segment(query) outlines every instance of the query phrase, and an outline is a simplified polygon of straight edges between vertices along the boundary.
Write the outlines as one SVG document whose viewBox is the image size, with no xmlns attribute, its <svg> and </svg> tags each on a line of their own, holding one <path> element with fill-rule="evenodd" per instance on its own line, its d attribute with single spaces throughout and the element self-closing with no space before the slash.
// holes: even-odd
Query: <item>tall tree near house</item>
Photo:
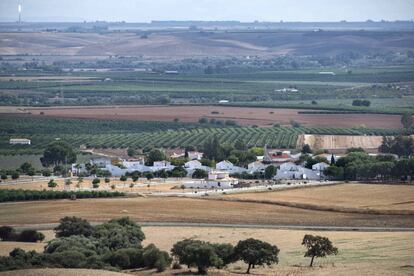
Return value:
<svg viewBox="0 0 414 276">
<path fill-rule="evenodd" d="M 41 162 L 43 166 L 47 167 L 52 165 L 55 166 L 62 164 L 68 164 L 75 163 L 76 161 L 76 154 L 71 147 L 67 144 L 61 141 L 57 141 L 48 145 L 45 150 L 41 159 Z"/>
<path fill-rule="evenodd" d="M 267 167 L 266 166 L 265 173 L 265 178 L 267 179 L 271 179 L 275 176 L 277 172 L 277 168 L 275 166 L 271 165 Z"/>
<path fill-rule="evenodd" d="M 307 250 L 304 256 L 307 257 L 311 257 L 310 267 L 312 267 L 314 262 L 314 258 L 321 257 L 325 257 L 329 255 L 337 255 L 338 253 L 338 249 L 332 245 L 332 243 L 329 239 L 325 237 L 309 235 L 305 235 L 301 245 L 304 245 L 307 249 Z"/>
</svg>

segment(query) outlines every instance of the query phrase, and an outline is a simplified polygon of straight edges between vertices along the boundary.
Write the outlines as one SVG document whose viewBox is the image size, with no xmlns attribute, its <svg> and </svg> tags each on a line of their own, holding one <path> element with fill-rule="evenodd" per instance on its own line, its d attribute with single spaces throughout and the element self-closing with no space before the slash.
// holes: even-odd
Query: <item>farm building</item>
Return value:
<svg viewBox="0 0 414 276">
<path fill-rule="evenodd" d="M 20 138 L 13 138 L 9 140 L 9 143 L 12 145 L 31 145 L 31 141 L 30 139 Z"/>
<path fill-rule="evenodd" d="M 269 163 L 279 165 L 288 162 L 294 162 L 298 160 L 301 154 L 297 154 L 293 155 L 290 151 L 272 150 L 268 150 L 266 146 L 265 145 L 264 152 L 264 156 L 263 160 L 265 163 Z"/>
<path fill-rule="evenodd" d="M 239 167 L 234 165 L 230 162 L 226 160 L 225 160 L 216 164 L 216 170 L 225 171 L 231 174 L 240 173 L 245 172 L 246 170 L 245 168 Z"/>
<path fill-rule="evenodd" d="M 90 164 L 92 165 L 96 165 L 97 167 L 102 168 L 106 167 L 107 165 L 111 165 L 112 163 L 112 162 L 111 158 L 107 157 L 95 157 L 90 160 Z"/>
<path fill-rule="evenodd" d="M 261 163 L 263 162 L 256 161 L 248 164 L 248 168 L 247 172 L 250 174 L 252 174 L 256 172 L 264 172 L 266 168 L 268 165 Z"/>
<path fill-rule="evenodd" d="M 206 189 L 212 189 L 216 188 L 221 189 L 230 189 L 234 187 L 234 185 L 238 185 L 238 180 L 230 177 L 228 172 L 223 171 L 219 171 L 215 170 L 217 171 L 211 171 L 209 172 L 207 180 L 205 180 L 197 182 L 192 182 L 186 183 L 183 185 L 187 188 Z"/>
<path fill-rule="evenodd" d="M 193 151 L 189 151 L 188 154 L 188 158 L 191 160 L 200 160 L 202 159 L 204 154 L 201 152 Z"/>
<path fill-rule="evenodd" d="M 281 165 L 280 166 L 274 179 L 279 180 L 320 180 L 323 178 L 323 174 L 318 170 L 311 170 L 295 164 L 291 162 L 288 162 Z"/>
</svg>

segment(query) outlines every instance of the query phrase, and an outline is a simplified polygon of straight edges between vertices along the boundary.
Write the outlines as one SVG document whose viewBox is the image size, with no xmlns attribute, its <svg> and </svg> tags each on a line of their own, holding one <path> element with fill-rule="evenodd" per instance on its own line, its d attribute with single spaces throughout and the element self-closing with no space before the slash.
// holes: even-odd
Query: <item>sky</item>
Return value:
<svg viewBox="0 0 414 276">
<path fill-rule="evenodd" d="M 142 22 L 149 22 L 153 20 L 236 20 L 246 22 L 257 21 L 300 21 L 304 22 L 327 21 L 336 21 L 345 20 L 349 21 L 382 20 L 414 20 L 414 0 L 20 0 L 22 7 L 22 21 L 94 21 L 98 20 L 111 21 Z M 0 0 L 0 21 L 16 21 L 18 17 L 17 7 L 19 0 Z"/>
</svg>

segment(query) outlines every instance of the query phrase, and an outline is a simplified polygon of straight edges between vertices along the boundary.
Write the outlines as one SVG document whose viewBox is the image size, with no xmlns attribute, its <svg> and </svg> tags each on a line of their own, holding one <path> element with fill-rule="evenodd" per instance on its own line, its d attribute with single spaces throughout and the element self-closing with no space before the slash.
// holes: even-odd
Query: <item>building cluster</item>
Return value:
<svg viewBox="0 0 414 276">
<path fill-rule="evenodd" d="M 183 167 L 187 172 L 187 176 L 191 177 L 196 170 L 201 170 L 206 172 L 208 176 L 205 181 L 193 182 L 184 185 L 193 188 L 230 188 L 239 183 L 238 180 L 229 176 L 233 175 L 265 173 L 267 166 L 273 166 L 277 167 L 277 172 L 273 179 L 278 180 L 324 180 L 323 171 L 330 165 L 327 163 L 318 163 L 313 165 L 312 168 L 305 168 L 303 164 L 298 164 L 302 153 L 293 154 L 289 151 L 269 150 L 265 147 L 264 156 L 258 157 L 258 160 L 248 164 L 247 168 L 238 166 L 226 160 L 217 163 L 214 168 L 203 165 L 200 161 L 203 157 L 203 153 L 194 151 L 187 153 L 189 161 L 185 163 Z M 155 161 L 151 167 L 146 165 L 144 159 L 112 159 L 108 157 L 98 157 L 90 160 L 90 165 L 95 166 L 101 170 L 109 172 L 113 176 L 118 177 L 129 173 L 138 172 L 143 173 L 165 171 L 171 171 L 176 167 L 168 161 Z M 74 175 L 87 174 L 87 164 L 72 164 L 72 172 Z M 184 157 L 184 152 L 178 150 L 168 152 L 171 159 Z M 326 154 L 326 160 L 337 160 L 340 156 Z"/>
</svg>

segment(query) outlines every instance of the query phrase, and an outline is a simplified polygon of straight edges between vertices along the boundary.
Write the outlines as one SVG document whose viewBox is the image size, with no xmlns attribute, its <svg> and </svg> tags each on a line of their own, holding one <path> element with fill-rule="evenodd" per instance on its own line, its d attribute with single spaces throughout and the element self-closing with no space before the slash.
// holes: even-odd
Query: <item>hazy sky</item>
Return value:
<svg viewBox="0 0 414 276">
<path fill-rule="evenodd" d="M 112 21 L 145 22 L 153 20 L 229 20 L 252 21 L 256 20 L 263 21 L 337 21 L 341 20 L 356 21 L 364 21 L 368 19 L 377 20 L 414 20 L 414 0 L 20 0 L 23 6 L 22 17 L 24 21 L 90 21 L 101 20 Z M 0 0 L 0 21 L 13 21 L 17 19 L 17 5 L 19 0 Z"/>
</svg>

